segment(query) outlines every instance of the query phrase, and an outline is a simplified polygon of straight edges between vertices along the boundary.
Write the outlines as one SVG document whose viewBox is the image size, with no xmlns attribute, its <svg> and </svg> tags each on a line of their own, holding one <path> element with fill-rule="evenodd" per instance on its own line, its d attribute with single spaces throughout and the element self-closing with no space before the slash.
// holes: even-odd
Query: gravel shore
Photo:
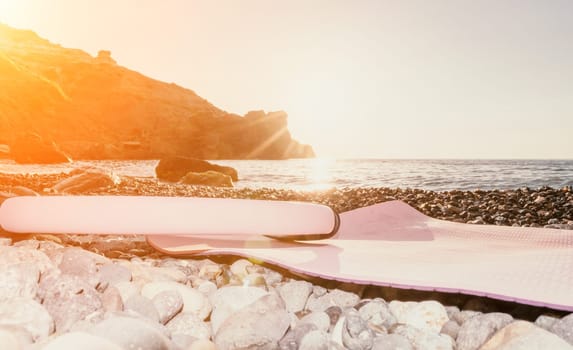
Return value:
<svg viewBox="0 0 573 350">
<path fill-rule="evenodd" d="M 141 237 L 115 236 L 12 235 L 4 233 L 0 237 L 0 349 L 131 349 L 362 349 L 573 349 L 573 314 L 467 295 L 401 290 L 391 288 L 348 284 L 324 280 L 304 278 L 270 266 L 260 266 L 246 260 L 224 257 L 209 259 L 177 259 L 160 255 L 149 247 Z M 306 201 L 328 205 L 341 212 L 395 199 L 402 200 L 432 217 L 460 222 L 573 229 L 573 190 L 569 187 L 558 189 L 547 188 L 498 191 L 460 191 L 438 192 L 410 189 L 364 188 L 360 189 L 337 189 L 309 192 L 269 189 L 221 189 L 162 183 L 153 179 L 123 178 L 116 185 L 85 190 L 77 194 L 107 194 L 218 197 Z M 0 194 L 53 194 L 52 186 L 70 175 L 0 175 Z"/>
</svg>

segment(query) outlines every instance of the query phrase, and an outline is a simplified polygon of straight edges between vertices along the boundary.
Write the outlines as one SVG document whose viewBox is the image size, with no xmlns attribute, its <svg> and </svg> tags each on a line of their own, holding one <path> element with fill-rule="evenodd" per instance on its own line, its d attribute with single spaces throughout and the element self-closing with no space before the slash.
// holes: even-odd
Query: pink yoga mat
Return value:
<svg viewBox="0 0 573 350">
<path fill-rule="evenodd" d="M 157 249 L 169 255 L 188 255 L 203 256 L 228 254 L 252 258 L 288 269 L 293 272 L 346 282 L 387 286 L 399 288 L 470 294 L 573 312 L 573 230 L 563 230 L 460 224 L 429 218 L 401 201 L 392 201 L 342 213 L 339 233 L 331 239 L 306 242 L 285 242 L 254 235 L 246 235 L 241 238 L 227 236 L 148 236 L 148 242 Z"/>
</svg>

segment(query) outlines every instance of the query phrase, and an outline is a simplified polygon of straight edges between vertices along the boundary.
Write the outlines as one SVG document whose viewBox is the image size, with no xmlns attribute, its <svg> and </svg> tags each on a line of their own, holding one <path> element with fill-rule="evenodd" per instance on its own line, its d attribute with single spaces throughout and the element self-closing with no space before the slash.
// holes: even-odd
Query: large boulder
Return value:
<svg viewBox="0 0 573 350">
<path fill-rule="evenodd" d="M 53 141 L 49 141 L 34 133 L 27 134 L 17 138 L 11 147 L 11 156 L 17 163 L 24 164 L 41 164 L 64 163 L 71 162 L 71 159 L 64 153 L 60 149 Z"/>
<path fill-rule="evenodd" d="M 233 187 L 233 183 L 230 176 L 219 172 L 213 171 L 200 172 L 202 173 L 191 172 L 187 173 L 180 181 L 181 183 L 193 185 L 202 185 L 220 187 Z"/>
<path fill-rule="evenodd" d="M 53 190 L 58 193 L 65 193 L 74 194 L 100 190 L 114 185 L 115 183 L 111 176 L 102 172 L 94 171 L 90 171 L 84 172 L 80 170 L 72 172 L 72 176 L 62 180 L 52 187 Z"/>
<path fill-rule="evenodd" d="M 207 161 L 193 158 L 177 157 L 168 157 L 170 158 L 161 159 L 155 169 L 156 175 L 158 179 L 173 182 L 179 181 L 186 175 L 191 172 L 198 173 L 210 171 L 218 172 L 230 176 L 233 181 L 238 181 L 238 174 L 235 168 L 213 164 Z"/>
</svg>

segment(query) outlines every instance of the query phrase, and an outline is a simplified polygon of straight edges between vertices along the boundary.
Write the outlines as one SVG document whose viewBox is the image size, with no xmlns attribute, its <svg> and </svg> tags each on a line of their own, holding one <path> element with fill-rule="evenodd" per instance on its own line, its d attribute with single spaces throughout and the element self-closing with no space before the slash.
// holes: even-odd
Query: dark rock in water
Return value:
<svg viewBox="0 0 573 350">
<path fill-rule="evenodd" d="M 171 157 L 169 158 L 161 159 L 155 170 L 157 178 L 161 180 L 173 182 L 179 181 L 187 174 L 191 172 L 199 173 L 209 171 L 215 171 L 230 176 L 233 181 L 238 181 L 238 174 L 235 168 L 213 164 L 207 161 L 193 158 L 177 157 Z"/>
<path fill-rule="evenodd" d="M 59 182 L 51 188 L 58 193 L 83 193 L 88 191 L 101 190 L 114 185 L 115 183 L 111 177 L 107 174 L 99 172 L 89 172 L 81 173 L 65 179 Z"/>
<path fill-rule="evenodd" d="M 180 181 L 180 183 L 192 185 L 203 185 L 221 187 L 233 187 L 233 183 L 231 177 L 225 174 L 218 172 L 214 171 L 198 172 L 190 172 L 185 175 Z"/>
<path fill-rule="evenodd" d="M 34 133 L 30 133 L 17 138 L 11 147 L 11 156 L 17 163 L 24 164 L 41 164 L 64 163 L 72 162 L 70 158 L 60 150 L 58 146 L 52 141 L 45 140 L 40 136 Z"/>
</svg>

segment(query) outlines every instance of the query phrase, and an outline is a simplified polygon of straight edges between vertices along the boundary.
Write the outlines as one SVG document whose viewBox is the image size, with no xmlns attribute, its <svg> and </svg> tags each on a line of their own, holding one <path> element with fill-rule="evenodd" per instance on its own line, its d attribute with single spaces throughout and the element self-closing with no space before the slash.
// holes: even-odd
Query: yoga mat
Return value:
<svg viewBox="0 0 573 350">
<path fill-rule="evenodd" d="M 257 235 L 246 235 L 241 238 L 226 236 L 151 235 L 147 237 L 148 243 L 163 253 L 176 256 L 206 256 L 227 254 L 250 258 L 282 267 L 296 273 L 346 282 L 387 286 L 398 288 L 458 293 L 481 296 L 562 310 L 573 311 L 573 230 L 565 230 L 462 224 L 429 218 L 403 202 L 393 201 L 342 213 L 339 232 L 328 240 L 301 242 L 279 241 Z"/>
</svg>

